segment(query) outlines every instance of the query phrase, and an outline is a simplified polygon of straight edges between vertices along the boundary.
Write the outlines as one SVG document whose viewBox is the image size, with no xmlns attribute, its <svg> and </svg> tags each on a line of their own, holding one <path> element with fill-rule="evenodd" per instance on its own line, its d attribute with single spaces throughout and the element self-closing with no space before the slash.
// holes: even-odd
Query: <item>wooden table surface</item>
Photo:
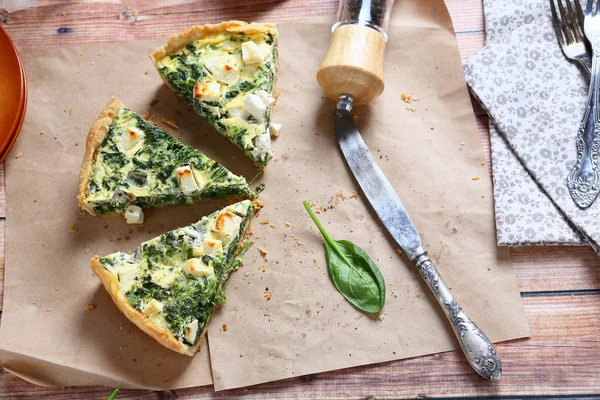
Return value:
<svg viewBox="0 0 600 400">
<path fill-rule="evenodd" d="M 162 392 L 123 389 L 117 399 L 162 399 L 177 398 L 190 399 L 230 397 L 259 398 L 342 398 L 346 399 L 419 398 L 500 398 L 504 399 L 535 398 L 600 399 L 600 259 L 587 247 L 530 247 L 510 250 L 531 331 L 531 339 L 500 343 L 497 348 L 505 366 L 502 381 L 492 383 L 480 379 L 469 367 L 461 353 L 453 352 L 296 378 L 242 389 L 216 393 L 209 387 Z M 64 46 L 166 37 L 192 25 L 233 19 L 281 22 L 306 19 L 312 16 L 334 13 L 338 0 L 247 0 L 242 2 L 231 0 L 208 0 L 193 3 L 185 0 L 149 1 L 134 0 L 87 3 L 75 1 L 29 0 L 0 0 L 0 23 L 12 37 L 21 52 Z M 61 389 L 37 387 L 5 371 L 0 371 L 0 398 L 105 399 L 112 390 L 102 387 L 80 387 Z M 484 46 L 483 0 L 445 0 L 452 16 L 463 58 Z M 482 143 L 489 163 L 489 138 L 486 114 L 475 104 L 474 111 L 477 118 Z M 3 251 L 5 206 L 3 169 L 0 165 L 0 258 Z"/>
</svg>

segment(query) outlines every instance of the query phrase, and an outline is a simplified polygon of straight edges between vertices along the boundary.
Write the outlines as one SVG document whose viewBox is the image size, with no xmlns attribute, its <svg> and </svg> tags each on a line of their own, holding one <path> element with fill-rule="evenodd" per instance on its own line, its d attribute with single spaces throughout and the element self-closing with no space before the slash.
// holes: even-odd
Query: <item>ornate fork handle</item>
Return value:
<svg viewBox="0 0 600 400">
<path fill-rule="evenodd" d="M 577 134 L 577 160 L 567 177 L 567 183 L 571 196 L 578 207 L 585 209 L 592 205 L 600 192 L 600 175 L 598 159 L 598 151 L 600 147 L 600 126 L 598 112 L 598 108 L 600 88 L 600 37 L 594 37 L 592 43 L 592 68 L 586 109 Z"/>
<path fill-rule="evenodd" d="M 492 343 L 476 324 L 469 318 L 454 298 L 448 287 L 441 277 L 438 271 L 427 254 L 427 252 L 424 252 L 415 258 L 413 262 L 426 282 L 443 309 L 445 314 L 450 322 L 455 334 L 468 361 L 478 374 L 485 378 L 492 380 L 496 380 L 500 379 L 502 371 L 502 367 L 500 359 Z"/>
</svg>

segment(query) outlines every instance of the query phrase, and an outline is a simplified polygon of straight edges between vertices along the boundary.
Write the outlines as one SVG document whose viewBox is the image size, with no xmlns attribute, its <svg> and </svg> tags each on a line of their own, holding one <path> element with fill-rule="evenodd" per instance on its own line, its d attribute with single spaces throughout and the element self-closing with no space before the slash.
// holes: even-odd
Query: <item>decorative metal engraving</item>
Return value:
<svg viewBox="0 0 600 400">
<path fill-rule="evenodd" d="M 587 103 L 583 118 L 577 133 L 577 160 L 567 177 L 567 186 L 574 201 L 579 208 L 586 209 L 592 205 L 600 192 L 600 173 L 598 159 L 598 152 L 600 148 L 600 117 L 598 113 L 598 108 L 600 89 L 600 16 L 586 15 L 585 19 L 584 30 L 592 46 L 592 56 L 591 75 Z"/>
<path fill-rule="evenodd" d="M 439 294 L 439 286 L 438 288 L 439 275 L 437 270 L 428 257 L 423 261 L 418 263 L 417 267 L 421 275 L 426 281 L 431 288 L 435 291 L 435 293 Z"/>
<path fill-rule="evenodd" d="M 501 378 L 502 367 L 500 359 L 494 348 L 493 344 L 481 330 L 467 315 L 455 299 L 426 252 L 423 252 L 412 260 L 425 280 L 443 309 L 452 327 L 460 345 L 469 363 L 478 374 L 488 379 L 495 380 Z"/>
<path fill-rule="evenodd" d="M 577 161 L 567 177 L 567 186 L 574 201 L 579 208 L 586 209 L 592 205 L 600 192 L 600 175 L 598 159 L 598 152 L 600 148 L 600 123 L 592 121 L 596 118 L 596 113 L 595 108 L 591 110 L 587 109 L 577 134 Z"/>
</svg>

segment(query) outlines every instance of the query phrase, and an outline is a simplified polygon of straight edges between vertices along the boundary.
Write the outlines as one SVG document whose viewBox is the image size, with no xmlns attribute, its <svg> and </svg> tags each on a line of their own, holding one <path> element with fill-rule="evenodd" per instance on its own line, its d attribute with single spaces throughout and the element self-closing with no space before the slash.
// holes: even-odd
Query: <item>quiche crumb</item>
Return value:
<svg viewBox="0 0 600 400">
<path fill-rule="evenodd" d="M 178 129 L 179 127 L 177 122 L 173 120 L 169 120 L 169 119 L 163 117 L 161 120 L 164 124 L 168 126 L 173 128 L 174 129 Z"/>
<path fill-rule="evenodd" d="M 76 225 L 72 225 L 69 229 L 69 233 L 75 233 L 77 231 L 77 227 Z"/>
<path fill-rule="evenodd" d="M 225 332 L 227 332 L 228 328 L 227 329 L 227 324 L 223 324 L 222 326 L 222 330 Z"/>
<path fill-rule="evenodd" d="M 385 314 L 380 314 L 378 317 L 379 321 L 383 321 L 385 317 Z"/>
<path fill-rule="evenodd" d="M 357 191 L 353 193 L 349 196 L 350 199 L 355 198 L 359 197 L 358 196 L 358 192 Z"/>
<path fill-rule="evenodd" d="M 265 272 L 267 270 L 268 264 L 264 264 L 261 268 L 261 272 Z"/>
<path fill-rule="evenodd" d="M 147 111 L 146 113 L 142 115 L 142 118 L 147 121 L 152 117 L 152 113 L 151 111 Z"/>
<path fill-rule="evenodd" d="M 84 309 L 84 310 L 89 312 L 90 311 L 94 310 L 95 308 L 96 307 L 92 304 L 87 305 Z"/>
<path fill-rule="evenodd" d="M 146 75 L 150 74 L 146 71 L 143 73 Z"/>
<path fill-rule="evenodd" d="M 482 161 L 481 164 L 483 166 L 484 166 L 488 163 L 486 161 Z"/>
<path fill-rule="evenodd" d="M 479 180 L 481 178 L 478 176 L 473 176 L 471 179 L 475 181 Z"/>
<path fill-rule="evenodd" d="M 84 248 L 86 254 L 89 254 L 90 249 L 87 247 Z"/>
<path fill-rule="evenodd" d="M 40 135 L 44 135 L 45 133 L 46 132 L 42 130 L 40 133 Z"/>
<path fill-rule="evenodd" d="M 275 228 L 275 225 L 272 223 L 271 223 L 268 225 L 272 228 Z"/>
<path fill-rule="evenodd" d="M 17 159 L 21 157 L 22 156 L 22 152 L 18 152 L 15 157 Z"/>
<path fill-rule="evenodd" d="M 273 295 L 271 290 L 268 290 L 268 288 L 265 288 L 264 294 L 264 298 L 265 297 L 267 301 L 270 301 L 272 297 L 272 295 Z"/>
<path fill-rule="evenodd" d="M 267 249 L 263 248 L 259 248 L 256 250 L 258 250 L 263 257 L 264 257 L 268 255 L 268 253 Z"/>
<path fill-rule="evenodd" d="M 287 227 L 291 227 L 291 222 L 289 221 L 285 221 L 284 225 Z"/>
<path fill-rule="evenodd" d="M 260 208 L 264 207 L 264 202 L 262 200 L 256 199 L 258 200 L 254 200 L 252 203 L 255 207 Z"/>
<path fill-rule="evenodd" d="M 271 222 L 267 219 L 259 222 L 261 223 L 259 224 L 264 225 L 268 224 Z"/>
</svg>

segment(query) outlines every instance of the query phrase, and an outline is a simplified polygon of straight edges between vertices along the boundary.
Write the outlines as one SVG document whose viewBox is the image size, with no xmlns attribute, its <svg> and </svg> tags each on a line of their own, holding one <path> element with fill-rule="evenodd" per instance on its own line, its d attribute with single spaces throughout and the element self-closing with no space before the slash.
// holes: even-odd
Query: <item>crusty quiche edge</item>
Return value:
<svg viewBox="0 0 600 400">
<path fill-rule="evenodd" d="M 277 34 L 276 26 L 271 23 L 257 23 L 255 22 L 249 23 L 242 21 L 233 20 L 231 21 L 223 22 L 216 24 L 196 25 L 186 30 L 171 36 L 167 44 L 159 47 L 148 55 L 153 61 L 156 68 L 158 69 L 158 62 L 165 57 L 178 51 L 190 43 L 208 36 L 224 32 L 238 33 L 242 32 L 252 34 L 256 33 Z"/>
<path fill-rule="evenodd" d="M 113 120 L 119 112 L 125 106 L 117 98 L 112 97 L 108 104 L 104 107 L 91 127 L 86 140 L 86 149 L 80 172 L 79 181 L 78 202 L 79 206 L 93 215 L 97 215 L 86 200 L 86 196 L 92 172 L 94 155 L 100 146 L 109 130 Z"/>
<path fill-rule="evenodd" d="M 184 355 L 191 356 L 200 351 L 206 336 L 206 333 L 213 315 L 211 315 L 200 335 L 200 339 L 197 346 L 188 346 L 178 341 L 171 332 L 164 331 L 160 329 L 146 316 L 134 308 L 130 305 L 120 287 L 118 280 L 112 273 L 104 268 L 99 260 L 100 256 L 96 255 L 90 261 L 90 267 L 102 283 L 116 305 L 130 321 L 140 328 L 144 332 L 161 344 L 169 349 Z M 236 253 L 232 258 L 233 261 L 246 245 L 252 232 L 251 220 L 258 215 L 264 203 L 261 200 L 253 200 L 253 215 L 239 243 Z"/>
<path fill-rule="evenodd" d="M 208 36 L 225 32 L 236 33 L 246 33 L 250 35 L 262 33 L 278 36 L 277 26 L 272 23 L 260 23 L 254 22 L 248 23 L 244 21 L 233 20 L 223 22 L 216 24 L 196 25 L 176 34 L 172 35 L 166 44 L 152 51 L 149 55 L 162 81 L 179 96 L 178 91 L 174 89 L 164 75 L 160 73 L 159 62 L 166 57 L 180 50 L 189 44 Z M 272 154 L 263 165 L 253 160 L 257 168 L 261 171 L 265 169 L 268 162 L 272 157 Z M 277 75 L 273 77 L 277 81 Z"/>
</svg>

